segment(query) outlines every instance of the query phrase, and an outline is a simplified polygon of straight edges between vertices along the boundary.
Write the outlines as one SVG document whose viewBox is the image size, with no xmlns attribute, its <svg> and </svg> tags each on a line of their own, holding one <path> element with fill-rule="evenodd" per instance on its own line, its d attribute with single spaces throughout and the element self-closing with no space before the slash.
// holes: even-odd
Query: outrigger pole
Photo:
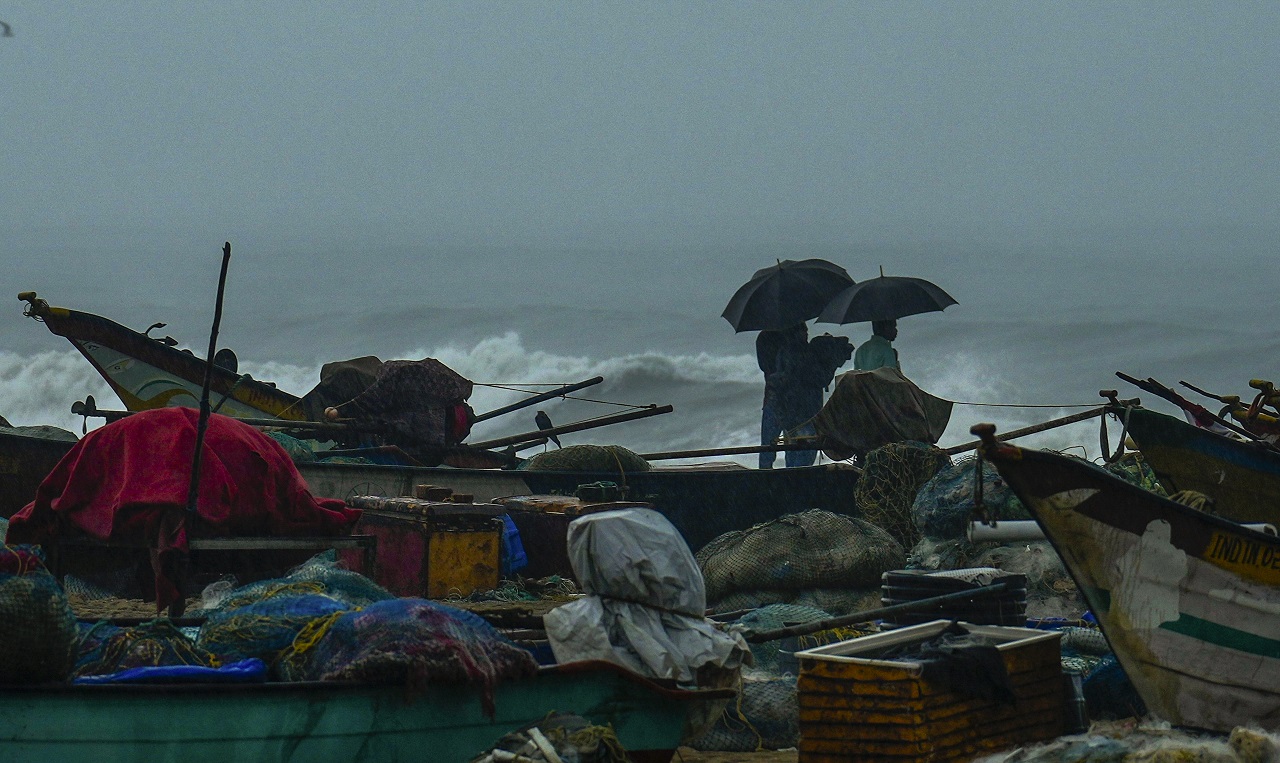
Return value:
<svg viewBox="0 0 1280 763">
<path fill-rule="evenodd" d="M 187 500 L 187 511 L 193 515 L 197 513 L 202 448 L 209 417 L 211 413 L 209 400 L 214 356 L 222 313 L 224 292 L 231 251 L 231 244 L 225 241 L 215 304 L 215 310 L 206 360 L 192 468 Z"/>
</svg>

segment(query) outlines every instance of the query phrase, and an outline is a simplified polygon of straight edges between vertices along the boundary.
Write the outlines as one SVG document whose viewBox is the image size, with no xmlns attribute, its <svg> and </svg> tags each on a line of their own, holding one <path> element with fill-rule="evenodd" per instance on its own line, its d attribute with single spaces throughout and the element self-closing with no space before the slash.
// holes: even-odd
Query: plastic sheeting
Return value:
<svg viewBox="0 0 1280 763">
<path fill-rule="evenodd" d="M 737 670 L 751 654 L 740 634 L 721 631 L 705 618 L 706 604 L 704 580 L 692 553 L 674 526 L 663 515 L 649 509 L 627 508 L 586 515 L 569 524 L 568 551 L 574 572 L 588 596 L 553 610 L 543 617 L 552 649 L 559 663 L 596 659 L 609 660 L 648 677 L 673 679 L 685 686 L 699 685 L 708 674 Z"/>
</svg>

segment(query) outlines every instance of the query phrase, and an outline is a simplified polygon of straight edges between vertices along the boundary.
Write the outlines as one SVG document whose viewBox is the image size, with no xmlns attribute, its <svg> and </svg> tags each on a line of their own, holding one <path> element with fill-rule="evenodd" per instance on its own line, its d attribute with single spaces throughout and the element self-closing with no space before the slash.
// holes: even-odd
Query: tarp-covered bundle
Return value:
<svg viewBox="0 0 1280 763">
<path fill-rule="evenodd" d="M 473 383 L 432 357 L 416 361 L 395 360 L 382 363 L 373 382 L 355 397 L 336 406 L 340 416 L 383 425 L 388 441 L 412 447 L 443 447 L 461 442 L 470 432 L 472 411 L 466 402 L 473 390 Z"/>
<path fill-rule="evenodd" d="M 861 456 L 885 444 L 910 440 L 936 444 L 945 430 L 951 414 L 952 403 L 922 391 L 897 369 L 885 367 L 870 371 L 851 371 L 840 376 L 830 397 L 814 420 L 821 449 L 832 459 L 843 460 L 855 455 Z"/>
<path fill-rule="evenodd" d="M 39 487 L 34 501 L 12 518 L 8 537 L 11 542 L 48 543 L 65 533 L 128 546 L 145 546 L 152 549 L 158 609 L 176 601 L 180 594 L 167 573 L 175 551 L 186 551 L 192 520 L 186 509 L 199 411 L 189 408 L 164 408 L 137 413 L 93 431 L 77 442 Z M 232 418 L 213 414 L 209 419 L 203 448 L 196 523 L 200 534 L 214 536 L 327 536 L 348 534 L 361 513 L 334 499 L 314 498 L 285 450 L 268 436 Z"/>
<path fill-rule="evenodd" d="M 705 618 L 706 598 L 703 578 L 695 560 L 676 528 L 663 515 L 649 509 L 627 508 L 586 515 L 569 524 L 568 549 L 573 570 L 588 596 L 552 610 L 544 617 L 548 638 L 559 663 L 598 659 L 614 662 L 646 676 L 673 679 L 686 686 L 706 685 L 709 678 L 736 672 L 750 653 L 741 636 L 719 630 Z"/>
</svg>

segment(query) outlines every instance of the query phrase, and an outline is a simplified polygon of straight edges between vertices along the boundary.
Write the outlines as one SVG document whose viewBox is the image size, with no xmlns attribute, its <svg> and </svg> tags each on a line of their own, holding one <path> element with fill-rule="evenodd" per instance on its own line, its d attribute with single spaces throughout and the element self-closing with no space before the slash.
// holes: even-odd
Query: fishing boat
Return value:
<svg viewBox="0 0 1280 763">
<path fill-rule="evenodd" d="M 983 439 L 981 455 L 991 461 L 1035 518 L 1073 576 L 1119 660 L 1149 710 L 1172 724 L 1216 731 L 1254 724 L 1273 731 L 1280 728 L 1280 538 L 1169 500 L 1116 477 L 1084 460 L 997 443 L 990 424 L 973 428 Z"/>
<path fill-rule="evenodd" d="M 131 412 L 177 405 L 198 407 L 208 363 L 189 352 L 177 349 L 175 340 L 169 337 L 157 338 L 127 328 L 106 318 L 89 313 L 52 306 L 32 292 L 23 292 L 18 299 L 28 302 L 23 314 L 43 323 L 53 334 L 65 337 L 94 367 Z M 211 402 L 224 414 L 240 418 L 273 418 L 296 421 L 305 418 L 298 404 L 299 398 L 264 382 L 237 373 L 231 362 L 215 363 L 210 376 Z"/>
<path fill-rule="evenodd" d="M 1175 417 L 1139 407 L 1112 409 L 1114 414 L 1127 422 L 1127 431 L 1165 488 L 1171 491 L 1194 490 L 1213 499 L 1215 512 L 1239 522 L 1275 522 L 1280 516 L 1277 498 L 1280 494 L 1280 452 L 1265 444 L 1240 440 L 1193 425 Z"/>
<path fill-rule="evenodd" d="M 458 448 L 459 461 L 446 460 L 446 466 L 423 466 L 405 462 L 386 464 L 335 463 L 324 459 L 298 466 L 314 495 L 344 499 L 356 495 L 404 496 L 412 494 L 415 485 L 430 484 L 473 495 L 476 501 L 527 494 L 573 494 L 579 485 L 611 481 L 626 489 L 629 500 L 646 502 L 668 517 L 695 549 L 722 533 L 814 508 L 849 514 L 857 513 L 854 491 L 861 471 L 845 464 L 764 470 L 710 465 L 652 469 L 648 471 L 530 471 L 496 467 L 517 460 L 489 450 Z M 171 338 L 155 338 L 94 314 L 49 305 L 32 291 L 22 293 L 26 315 L 42 322 L 54 334 L 65 337 L 100 372 L 130 412 L 168 406 L 198 406 L 207 365 L 203 359 L 177 348 Z M 223 414 L 258 423 L 289 425 L 303 420 L 301 398 L 217 364 L 216 354 L 211 376 L 211 403 Z M 14 494 L 15 511 L 33 498 L 35 487 L 57 460 L 45 466 L 32 465 L 32 487 Z M 74 405 L 72 410 L 90 415 L 98 413 L 90 400 Z M 648 409 L 607 418 L 619 421 L 651 413 Z M 515 409 L 510 406 L 477 419 Z M 478 460 L 486 468 L 466 468 Z"/>
<path fill-rule="evenodd" d="M 735 696 L 734 689 L 682 689 L 645 678 L 611 663 L 597 661 L 541 668 L 536 677 L 499 683 L 495 688 L 495 716 L 483 713 L 479 691 L 465 686 L 434 685 L 415 695 L 403 687 L 329 682 L 238 684 L 132 684 L 12 686 L 0 688 L 0 752 L 6 761 L 47 761 L 105 763 L 150 760 L 180 760 L 186 763 L 243 761 L 414 760 L 467 761 L 488 749 L 504 734 L 542 720 L 552 711 L 577 714 L 598 725 L 611 725 L 623 747 L 637 763 L 670 761 L 690 718 Z"/>
<path fill-rule="evenodd" d="M 22 428 L 0 428 L 0 518 L 9 518 L 34 498 L 37 486 L 75 443 L 74 439 L 53 439 L 24 433 Z"/>
</svg>

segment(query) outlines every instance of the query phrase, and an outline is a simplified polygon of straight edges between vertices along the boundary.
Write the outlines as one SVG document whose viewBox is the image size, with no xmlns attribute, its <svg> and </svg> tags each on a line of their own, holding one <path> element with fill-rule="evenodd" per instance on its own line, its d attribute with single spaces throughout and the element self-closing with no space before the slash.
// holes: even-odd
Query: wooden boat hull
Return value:
<svg viewBox="0 0 1280 763">
<path fill-rule="evenodd" d="M 1135 407 L 1129 414 L 1128 431 L 1164 486 L 1171 491 L 1193 490 L 1214 498 L 1216 513 L 1240 522 L 1275 522 L 1280 519 L 1280 506 L 1276 498 L 1280 493 L 1280 454 L 1258 446 L 1231 439 L 1190 424 L 1175 417 Z"/>
<path fill-rule="evenodd" d="M 545 472 L 354 464 L 317 462 L 297 465 L 315 496 L 345 499 L 355 495 L 410 496 L 416 484 L 430 484 L 452 488 L 455 492 L 472 494 L 479 503 L 510 496 L 536 494 L 572 494 L 579 485 L 608 480 L 629 486 L 631 499 L 648 502 L 670 519 L 694 550 L 721 534 L 812 508 L 847 514 L 857 514 L 854 492 L 860 472 L 836 465 L 770 470 L 744 469 L 682 469 L 620 474 L 599 472 Z M 74 443 L 0 433 L 0 516 L 7 518 L 34 499 L 36 488 Z"/>
<path fill-rule="evenodd" d="M 33 296 L 28 314 L 44 323 L 52 333 L 65 337 L 94 367 L 131 411 L 182 405 L 198 408 L 207 366 L 205 360 L 97 315 L 51 306 Z M 240 418 L 278 418 L 301 420 L 304 416 L 297 397 L 264 383 L 215 366 L 210 379 L 211 402 L 223 414 Z"/>
<path fill-rule="evenodd" d="M 545 718 L 552 711 L 578 714 L 597 724 L 610 724 L 635 761 L 670 761 L 692 709 L 733 696 L 733 690 L 682 691 L 662 687 L 608 663 L 587 663 L 546 670 L 535 678 L 498 684 L 494 718 L 484 716 L 477 691 L 466 687 L 434 686 L 415 698 L 401 687 L 355 686 L 329 683 L 241 685 L 69 686 L 0 689 L 0 755 L 7 761 L 46 761 L 98 763 L 171 760 L 186 763 L 243 761 L 467 761 L 492 745 L 501 735 Z"/>
<path fill-rule="evenodd" d="M 346 499 L 353 495 L 411 495 L 415 484 L 431 484 L 473 495 L 477 502 L 518 495 L 545 494 L 572 495 L 579 485 L 608 480 L 628 487 L 628 499 L 650 503 L 673 523 L 694 551 L 724 532 L 742 529 L 789 514 L 816 508 L 844 514 L 857 514 L 854 492 L 860 472 L 838 465 L 769 470 L 749 469 L 679 469 L 629 473 L 521 471 L 316 463 L 298 465 L 314 495 Z"/>
<path fill-rule="evenodd" d="M 1170 501 L 1117 478 L 1088 463 L 1055 454 L 998 445 L 983 450 L 1044 530 L 1083 593 L 1121 664 L 1151 712 L 1174 724 L 1219 731 L 1253 723 L 1269 730 L 1280 730 L 1280 539 Z"/>
<path fill-rule="evenodd" d="M 35 437 L 0 430 L 0 517 L 7 519 L 33 500 L 38 486 L 75 443 L 71 441 Z"/>
</svg>

